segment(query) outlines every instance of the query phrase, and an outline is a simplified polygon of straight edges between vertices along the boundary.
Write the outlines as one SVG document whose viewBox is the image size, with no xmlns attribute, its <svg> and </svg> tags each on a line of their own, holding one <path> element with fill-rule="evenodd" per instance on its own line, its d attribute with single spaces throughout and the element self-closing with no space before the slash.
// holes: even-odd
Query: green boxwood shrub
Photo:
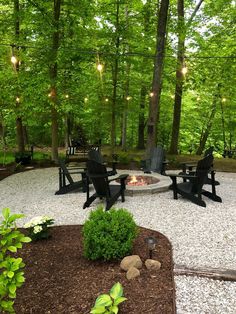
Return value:
<svg viewBox="0 0 236 314">
<path fill-rule="evenodd" d="M 108 260 L 123 258 L 125 256 L 131 253 L 133 242 L 137 235 L 138 229 L 133 219 L 133 217 L 127 210 L 123 209 L 112 209 L 108 211 L 104 211 L 102 207 L 98 207 L 95 211 L 91 212 L 89 219 L 85 223 L 83 227 L 83 238 L 84 254 L 88 259 L 95 260 L 99 259 Z"/>
</svg>

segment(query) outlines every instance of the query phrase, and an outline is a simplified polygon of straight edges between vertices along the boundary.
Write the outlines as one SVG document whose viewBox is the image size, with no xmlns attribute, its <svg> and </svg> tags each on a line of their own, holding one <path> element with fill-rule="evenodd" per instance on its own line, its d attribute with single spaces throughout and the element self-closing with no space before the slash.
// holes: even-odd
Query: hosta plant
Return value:
<svg viewBox="0 0 236 314">
<path fill-rule="evenodd" d="M 29 235 L 32 240 L 47 239 L 49 236 L 49 226 L 53 224 L 55 220 L 50 217 L 46 216 L 37 216 L 32 219 L 27 223 L 23 226 L 28 229 Z"/>
<path fill-rule="evenodd" d="M 22 243 L 26 243 L 31 241 L 30 237 L 25 237 L 17 228 L 16 224 L 16 220 L 25 216 L 21 214 L 10 214 L 10 208 L 6 208 L 2 210 L 3 220 L 0 225 L 0 313 L 15 313 L 13 306 L 17 288 L 21 287 L 24 281 L 24 273 L 22 270 L 25 265 L 22 260 L 22 258 L 18 258 L 12 255 L 12 253 L 16 253 L 18 249 L 22 249 Z"/>
<path fill-rule="evenodd" d="M 123 289 L 122 285 L 118 282 L 114 284 L 109 293 L 110 294 L 102 294 L 96 299 L 94 307 L 91 309 L 90 313 L 93 314 L 117 314 L 119 310 L 118 305 L 128 299 L 124 297 L 123 296 Z"/>
</svg>

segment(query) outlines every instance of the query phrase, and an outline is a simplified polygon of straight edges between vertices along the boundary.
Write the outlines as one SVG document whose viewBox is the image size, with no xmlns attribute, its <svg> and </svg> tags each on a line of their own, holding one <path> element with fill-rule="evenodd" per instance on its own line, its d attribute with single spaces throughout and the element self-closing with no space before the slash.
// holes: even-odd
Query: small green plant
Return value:
<svg viewBox="0 0 236 314">
<path fill-rule="evenodd" d="M 124 297 L 123 296 L 123 289 L 122 285 L 118 282 L 119 283 L 114 284 L 109 293 L 110 294 L 103 294 L 101 295 L 96 299 L 94 307 L 91 309 L 90 313 L 93 314 L 103 314 L 101 313 L 108 314 L 113 314 L 111 313 L 117 314 L 119 310 L 118 305 L 128 299 Z"/>
<path fill-rule="evenodd" d="M 118 155 L 118 157 L 119 163 L 124 164 L 128 164 L 131 160 L 131 158 L 129 154 L 127 153 L 129 152 L 120 152 Z"/>
<path fill-rule="evenodd" d="M 37 216 L 32 219 L 27 223 L 23 226 L 28 229 L 29 235 L 32 240 L 48 239 L 49 235 L 49 229 L 48 227 L 54 223 L 54 219 L 50 218 L 52 217 L 44 216 Z"/>
<path fill-rule="evenodd" d="M 22 243 L 26 243 L 31 241 L 30 237 L 26 237 L 16 228 L 16 220 L 25 216 L 21 214 L 10 214 L 10 208 L 6 208 L 2 210 L 2 214 L 4 219 L 0 225 L 0 271 L 1 269 L 0 278 L 0 313 L 15 313 L 13 306 L 15 302 L 11 299 L 15 299 L 16 295 L 16 289 L 22 286 L 23 282 L 25 281 L 24 277 L 24 273 L 22 269 L 25 265 L 21 258 L 12 257 L 10 253 L 16 253 L 18 249 L 22 249 Z"/>
<path fill-rule="evenodd" d="M 89 218 L 85 223 L 83 227 L 83 237 L 84 255 L 89 259 L 93 260 L 102 259 L 106 260 L 117 259 L 121 258 L 127 255 L 131 252 L 132 248 L 133 242 L 137 235 L 138 229 L 133 219 L 133 217 L 127 210 L 123 209 L 112 209 L 108 211 L 104 211 L 102 207 L 98 207 L 95 211 L 91 212 Z"/>
</svg>

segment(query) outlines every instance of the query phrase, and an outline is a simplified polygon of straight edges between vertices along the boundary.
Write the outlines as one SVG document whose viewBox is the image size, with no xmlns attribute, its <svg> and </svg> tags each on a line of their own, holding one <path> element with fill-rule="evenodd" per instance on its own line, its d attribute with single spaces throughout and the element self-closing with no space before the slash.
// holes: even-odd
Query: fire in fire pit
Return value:
<svg viewBox="0 0 236 314">
<path fill-rule="evenodd" d="M 130 175 L 132 176 L 128 176 L 126 183 L 129 186 L 144 186 L 156 183 L 158 183 L 160 180 L 154 177 L 150 176 L 144 176 L 140 175 L 134 176 L 136 175 Z"/>
</svg>

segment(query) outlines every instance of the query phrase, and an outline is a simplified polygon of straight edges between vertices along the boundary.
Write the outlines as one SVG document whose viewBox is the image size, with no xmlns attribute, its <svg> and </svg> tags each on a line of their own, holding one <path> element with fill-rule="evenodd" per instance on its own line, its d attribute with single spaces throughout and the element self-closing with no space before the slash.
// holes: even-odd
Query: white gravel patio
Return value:
<svg viewBox="0 0 236 314">
<path fill-rule="evenodd" d="M 132 213 L 137 224 L 141 226 L 159 231 L 168 237 L 173 246 L 173 253 L 174 263 L 194 268 L 200 268 L 205 267 L 236 270 L 236 173 L 217 173 L 216 178 L 221 184 L 216 187 L 218 195 L 222 197 L 223 203 L 218 203 L 204 197 L 207 204 L 206 209 L 181 198 L 174 200 L 172 191 L 155 194 L 135 196 L 126 196 L 126 203 L 117 202 L 115 207 L 122 207 L 127 209 Z M 49 168 L 33 170 L 16 174 L 0 181 L 1 196 L 0 201 L 0 208 L 8 207 L 15 213 L 24 213 L 26 217 L 17 224 L 21 226 L 32 217 L 40 215 L 48 215 L 54 217 L 56 225 L 69 224 L 83 224 L 91 210 L 95 208 L 101 202 L 96 200 L 89 209 L 82 209 L 86 195 L 82 193 L 73 193 L 61 195 L 53 195 L 58 188 L 58 168 Z M 196 314 L 200 313 L 217 314 L 236 314 L 236 282 L 227 282 L 195 277 L 175 276 L 177 309 L 177 314 Z M 133 171 L 129 170 L 125 172 L 132 174 Z"/>
</svg>

